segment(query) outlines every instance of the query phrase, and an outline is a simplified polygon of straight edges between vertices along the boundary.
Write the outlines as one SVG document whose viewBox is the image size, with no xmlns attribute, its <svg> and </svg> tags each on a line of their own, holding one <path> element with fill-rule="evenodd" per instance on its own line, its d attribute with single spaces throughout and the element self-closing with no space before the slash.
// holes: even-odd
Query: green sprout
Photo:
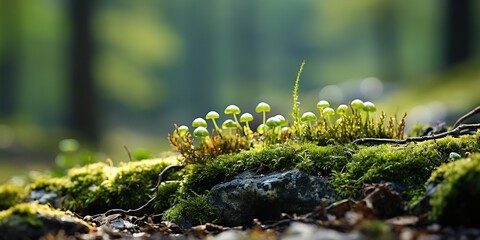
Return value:
<svg viewBox="0 0 480 240">
<path fill-rule="evenodd" d="M 245 113 L 240 116 L 240 122 L 244 122 L 245 124 L 244 131 L 245 135 L 247 135 L 251 133 L 252 131 L 249 125 L 249 122 L 253 120 L 253 115 L 249 113 Z"/>
<path fill-rule="evenodd" d="M 215 111 L 211 111 L 207 113 L 205 118 L 208 120 L 211 120 L 213 122 L 214 126 L 217 131 L 217 132 L 221 133 L 221 131 L 218 126 L 215 119 L 218 119 L 219 118 L 219 114 Z"/>
<path fill-rule="evenodd" d="M 271 109 L 269 104 L 268 104 L 264 102 L 260 102 L 256 107 L 256 112 L 258 113 L 262 112 L 263 114 L 263 119 L 262 124 L 265 125 L 266 123 L 266 112 L 270 112 Z"/>
<path fill-rule="evenodd" d="M 236 116 L 236 115 L 241 113 L 240 108 L 238 106 L 234 105 L 229 105 L 225 108 L 224 113 L 227 114 L 232 114 L 234 118 L 235 122 L 238 125 L 235 127 L 240 127 L 240 124 Z"/>
</svg>

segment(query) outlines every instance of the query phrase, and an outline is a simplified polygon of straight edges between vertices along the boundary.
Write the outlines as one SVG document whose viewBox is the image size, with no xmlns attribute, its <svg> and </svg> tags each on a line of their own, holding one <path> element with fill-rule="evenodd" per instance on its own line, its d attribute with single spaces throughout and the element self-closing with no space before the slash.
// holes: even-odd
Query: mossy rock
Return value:
<svg viewBox="0 0 480 240">
<path fill-rule="evenodd" d="M 18 186 L 10 184 L 3 184 L 5 185 L 0 185 L 0 211 L 3 210 L 7 209 L 13 206 L 21 201 L 25 194 L 25 191 L 23 187 Z"/>
<path fill-rule="evenodd" d="M 475 153 L 466 158 L 454 161 L 440 166 L 432 175 L 427 183 L 438 184 L 438 185 L 430 200 L 432 209 L 429 214 L 431 220 L 447 225 L 474 227 L 480 227 L 480 215 L 477 214 L 480 212 L 480 153 Z"/>
<path fill-rule="evenodd" d="M 319 146 L 309 143 L 296 143 L 270 146 L 263 149 L 256 149 L 235 154 L 224 155 L 203 164 L 195 164 L 187 166 L 181 192 L 187 194 L 193 192 L 197 194 L 204 194 L 216 184 L 234 179 L 233 177 L 245 171 L 253 171 L 259 173 L 267 173 L 285 171 L 292 169 L 298 169 L 314 175 L 330 178 L 337 191 L 344 197 L 357 197 L 363 184 L 383 182 L 393 182 L 405 189 L 404 196 L 408 201 L 417 197 L 425 191 L 424 185 L 432 172 L 441 164 L 449 161 L 449 153 L 453 151 L 463 154 L 479 150 L 479 134 L 475 135 L 462 136 L 458 138 L 448 137 L 441 139 L 403 145 L 386 144 L 373 146 L 341 145 Z"/>
<path fill-rule="evenodd" d="M 136 208 L 142 205 L 146 202 L 154 195 L 155 191 L 154 187 L 157 183 L 158 175 L 164 168 L 171 164 L 177 163 L 177 156 L 159 159 L 152 159 L 123 163 L 117 168 L 101 162 L 87 165 L 70 169 L 65 177 L 59 178 L 41 178 L 36 181 L 27 187 L 28 192 L 42 189 L 56 193 L 60 200 L 60 207 L 82 214 L 92 214 L 104 212 L 113 208 L 120 208 L 125 209 Z M 160 190 L 162 204 L 159 203 L 153 204 L 144 210 L 149 212 L 158 211 L 162 211 L 170 207 L 170 204 L 163 204 L 163 202 L 173 202 L 168 198 L 173 198 L 172 192 L 179 188 L 179 184 L 170 184 L 168 188 L 162 185 Z M 163 180 L 170 180 L 178 176 L 172 174 L 169 178 Z"/>
<path fill-rule="evenodd" d="M 0 239 L 38 239 L 48 234 L 51 236 L 55 236 L 60 230 L 67 236 L 79 233 L 88 233 L 92 227 L 85 222 L 77 218 L 70 212 L 65 212 L 54 209 L 48 206 L 35 203 L 22 203 L 11 207 L 6 210 L 0 211 Z"/>
</svg>

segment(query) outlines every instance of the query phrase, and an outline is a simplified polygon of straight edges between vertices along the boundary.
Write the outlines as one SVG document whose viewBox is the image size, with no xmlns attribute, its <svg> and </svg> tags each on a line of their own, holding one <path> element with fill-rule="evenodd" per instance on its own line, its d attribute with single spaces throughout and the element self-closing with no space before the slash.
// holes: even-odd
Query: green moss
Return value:
<svg viewBox="0 0 480 240">
<path fill-rule="evenodd" d="M 119 167 L 115 175 L 114 174 L 104 186 L 107 193 L 105 200 L 109 207 L 124 208 L 122 209 L 136 208 L 142 205 L 150 199 L 155 193 L 156 189 L 152 188 L 156 185 L 158 179 L 158 175 L 164 168 L 173 163 L 172 159 L 168 160 L 162 159 L 151 159 L 134 162 L 130 162 Z M 171 188 L 161 187 L 160 194 L 164 194 L 161 190 L 172 190 Z M 154 209 L 150 208 L 145 211 L 153 211 Z M 161 204 L 157 204 L 156 206 L 161 206 Z M 166 210 L 164 209 L 155 209 L 158 210 Z M 167 178 L 162 180 L 169 180 Z"/>
<path fill-rule="evenodd" d="M 215 185 L 232 179 L 241 172 L 250 171 L 260 174 L 297 169 L 304 171 L 310 174 L 328 178 L 339 193 L 344 197 L 357 197 L 364 183 L 393 182 L 407 190 L 404 194 L 406 200 L 416 199 L 425 192 L 425 183 L 435 169 L 442 164 L 449 161 L 448 153 L 455 151 L 463 155 L 467 152 L 479 151 L 479 134 L 475 135 L 447 138 L 403 145 L 378 145 L 374 146 L 340 145 L 319 146 L 311 143 L 293 143 L 279 144 L 256 148 L 238 153 L 222 155 L 204 163 L 190 164 L 176 174 L 169 173 L 167 180 L 174 180 L 161 184 L 159 198 L 144 211 L 160 212 L 193 196 L 206 194 Z M 98 163 L 71 169 L 66 177 L 54 179 L 41 178 L 28 187 L 28 191 L 35 189 L 43 189 L 56 192 L 62 199 L 63 207 L 81 214 L 99 213 L 114 208 L 137 208 L 149 200 L 156 193 L 154 188 L 159 173 L 167 166 L 177 162 L 176 157 L 145 160 L 125 163 L 115 168 L 103 163 Z"/>
<path fill-rule="evenodd" d="M 248 151 L 244 151 L 237 154 L 222 155 L 204 164 L 195 164 L 187 166 L 185 178 L 182 188 L 182 193 L 190 194 L 193 192 L 199 194 L 203 194 L 215 185 L 224 181 L 230 180 L 237 175 L 245 171 L 252 171 L 256 173 L 265 173 L 288 170 L 296 168 L 307 172 L 313 174 L 325 176 L 330 176 L 333 171 L 340 171 L 345 164 L 350 155 L 348 147 L 340 146 L 319 146 L 312 144 L 304 144 L 297 143 L 289 145 L 285 144 L 266 147 L 265 149 L 257 149 Z"/>
<path fill-rule="evenodd" d="M 442 139 L 404 145 L 388 145 L 366 146 L 344 145 L 319 146 L 309 143 L 298 143 L 270 146 L 263 149 L 257 149 L 234 154 L 220 156 L 203 164 L 194 164 L 187 166 L 181 192 L 187 195 L 192 193 L 203 194 L 217 184 L 231 179 L 240 173 L 248 170 L 258 173 L 267 173 L 277 171 L 282 171 L 296 168 L 312 174 L 329 178 L 336 189 L 344 197 L 355 197 L 364 183 L 393 182 L 406 189 L 405 196 L 407 200 L 415 199 L 425 191 L 424 184 L 435 169 L 443 163 L 449 161 L 448 155 L 452 150 L 463 154 L 469 151 L 477 151 L 479 148 L 478 133 L 477 136 L 463 136 L 458 138 L 448 137 Z"/>
<path fill-rule="evenodd" d="M 3 210 L 7 209 L 16 204 L 20 202 L 23 197 L 25 193 L 25 191 L 23 187 L 18 186 L 9 184 L 5 184 L 0 186 L 0 211 Z"/>
<path fill-rule="evenodd" d="M 204 224 L 208 222 L 215 222 L 219 217 L 219 213 L 217 209 L 212 206 L 208 203 L 208 195 L 197 195 L 181 200 L 175 205 L 166 211 L 163 216 L 163 220 L 175 222 L 176 223 L 183 227 L 188 227 L 201 224 Z"/>
<path fill-rule="evenodd" d="M 430 219 L 448 225 L 460 225 L 472 227 L 480 227 L 479 217 L 476 213 L 480 212 L 480 207 L 478 203 L 480 202 L 480 153 L 474 153 L 468 158 L 462 159 L 442 165 L 436 172 L 434 172 L 429 180 L 429 183 L 439 183 L 439 184 L 430 201 L 432 209 L 429 213 Z"/>
<path fill-rule="evenodd" d="M 463 136 L 458 138 L 448 137 L 441 139 L 403 145 L 381 145 L 368 147 L 360 146 L 349 161 L 341 173 L 335 173 L 333 177 L 333 181 L 336 187 L 343 196 L 350 196 L 357 192 L 356 190 L 366 183 L 386 181 L 394 182 L 409 190 L 405 194 L 407 200 L 411 200 L 415 198 L 420 194 L 424 193 L 424 184 L 428 179 L 431 173 L 441 164 L 449 161 L 449 153 L 453 151 L 461 153 L 476 151 L 480 148 L 478 136 Z"/>
<path fill-rule="evenodd" d="M 124 163 L 117 167 L 111 166 L 105 163 L 97 163 L 70 169 L 65 177 L 59 178 L 41 178 L 34 182 L 27 188 L 29 192 L 33 190 L 43 189 L 57 193 L 61 198 L 61 207 L 83 214 L 91 214 L 103 212 L 113 208 L 122 208 L 126 209 L 139 207 L 149 200 L 155 193 L 154 187 L 157 183 L 158 175 L 165 167 L 173 163 L 177 163 L 176 157 L 168 157 L 170 158 L 152 159 Z M 160 198 L 163 203 L 155 204 L 147 210 L 152 211 L 162 211 L 172 205 L 165 205 L 165 199 L 169 204 L 173 195 L 172 191 L 178 189 L 178 183 L 176 188 L 169 187 L 160 189 Z M 173 176 L 178 178 L 178 175 L 172 174 L 168 176 Z M 162 194 L 164 190 L 167 194 Z M 170 196 L 170 198 L 165 198 L 165 196 Z"/>
</svg>

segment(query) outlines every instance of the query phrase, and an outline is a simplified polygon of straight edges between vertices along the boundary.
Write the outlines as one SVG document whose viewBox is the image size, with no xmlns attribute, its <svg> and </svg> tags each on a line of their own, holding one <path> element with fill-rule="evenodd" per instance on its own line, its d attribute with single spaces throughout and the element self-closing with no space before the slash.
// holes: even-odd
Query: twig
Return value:
<svg viewBox="0 0 480 240">
<path fill-rule="evenodd" d="M 124 144 L 124 149 L 125 149 L 128 155 L 130 161 L 133 161 L 132 156 L 127 146 L 125 145 Z"/>
<path fill-rule="evenodd" d="M 467 119 L 471 117 L 476 114 L 480 113 L 480 106 L 477 107 L 464 115 L 457 120 L 452 127 L 452 128 L 456 128 L 457 127 L 463 122 Z"/>
<path fill-rule="evenodd" d="M 162 181 L 162 178 L 169 169 L 176 168 L 183 168 L 183 166 L 176 165 L 172 164 L 163 169 L 158 176 L 158 178 L 157 183 L 155 187 L 156 191 L 154 196 L 148 201 L 143 205 L 135 209 L 130 209 L 126 210 L 122 209 L 111 209 L 106 212 L 102 214 L 100 214 L 94 215 L 94 217 L 102 215 L 105 216 L 116 213 L 120 213 L 129 214 L 135 212 L 137 212 L 143 209 L 156 199 L 159 195 L 159 187 Z"/>
<path fill-rule="evenodd" d="M 368 143 L 379 144 L 386 143 L 401 144 L 405 144 L 411 142 L 419 142 L 428 140 L 439 139 L 448 136 L 457 136 L 466 134 L 470 134 L 464 130 L 470 130 L 468 131 L 477 130 L 480 128 L 480 123 L 475 124 L 461 124 L 453 129 L 445 132 L 434 135 L 430 135 L 418 137 L 412 137 L 404 139 L 399 139 L 377 138 L 362 138 L 354 140 L 351 144 L 363 144 Z"/>
</svg>

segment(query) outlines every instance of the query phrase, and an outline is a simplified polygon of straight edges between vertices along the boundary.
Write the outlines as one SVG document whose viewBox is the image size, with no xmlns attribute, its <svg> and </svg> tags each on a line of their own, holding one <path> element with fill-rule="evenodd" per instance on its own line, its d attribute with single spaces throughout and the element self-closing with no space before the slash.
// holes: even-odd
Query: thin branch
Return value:
<svg viewBox="0 0 480 240">
<path fill-rule="evenodd" d="M 128 155 L 130 161 L 134 161 L 133 160 L 132 156 L 127 146 L 125 145 L 124 144 L 124 149 L 125 149 Z"/>
<path fill-rule="evenodd" d="M 172 164 L 163 169 L 158 176 L 158 178 L 157 183 L 155 187 L 156 191 L 154 196 L 148 201 L 143 205 L 135 209 L 130 209 L 126 210 L 122 209 L 111 209 L 104 213 L 95 215 L 94 217 L 102 215 L 105 216 L 116 213 L 120 213 L 129 214 L 135 212 L 141 211 L 143 209 L 156 199 L 159 195 L 159 187 L 162 181 L 163 176 L 169 169 L 176 168 L 183 168 L 183 166 L 176 165 Z"/>
<path fill-rule="evenodd" d="M 469 118 L 479 113 L 480 113 L 480 106 L 477 107 L 464 115 L 458 119 L 452 127 L 452 128 L 456 128 L 457 127 L 463 122 Z"/>
<path fill-rule="evenodd" d="M 419 137 L 412 137 L 404 139 L 399 139 L 377 138 L 362 138 L 354 140 L 351 144 L 363 144 L 368 143 L 379 144 L 386 143 L 401 144 L 405 144 L 411 142 L 419 142 L 423 141 L 443 138 L 447 136 L 457 136 L 461 135 L 470 134 L 469 131 L 478 130 L 480 127 L 480 122 L 475 124 L 462 124 L 449 131 L 448 131 L 434 135 L 423 136 Z"/>
</svg>

